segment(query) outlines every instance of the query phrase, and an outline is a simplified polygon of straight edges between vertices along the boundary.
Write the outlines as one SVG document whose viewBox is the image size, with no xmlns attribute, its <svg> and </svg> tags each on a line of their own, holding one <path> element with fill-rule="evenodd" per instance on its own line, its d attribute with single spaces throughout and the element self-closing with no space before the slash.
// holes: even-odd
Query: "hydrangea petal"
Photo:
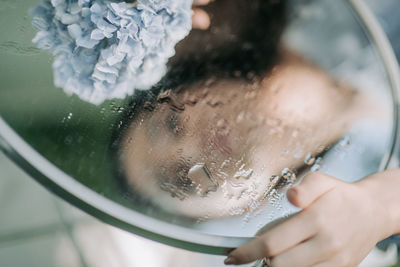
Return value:
<svg viewBox="0 0 400 267">
<path fill-rule="evenodd" d="M 53 67 L 55 85 L 64 89 L 67 94 L 76 94 L 84 100 L 97 104 L 114 97 L 122 98 L 133 93 L 134 88 L 148 89 L 160 80 L 165 73 L 168 59 L 174 55 L 174 46 L 187 35 L 191 28 L 191 10 L 192 0 L 138 0 L 136 5 L 123 2 L 116 3 L 109 0 L 44 0 L 32 12 L 33 19 L 32 24 L 38 31 L 36 35 L 32 41 L 41 49 L 51 51 L 55 57 Z"/>
</svg>

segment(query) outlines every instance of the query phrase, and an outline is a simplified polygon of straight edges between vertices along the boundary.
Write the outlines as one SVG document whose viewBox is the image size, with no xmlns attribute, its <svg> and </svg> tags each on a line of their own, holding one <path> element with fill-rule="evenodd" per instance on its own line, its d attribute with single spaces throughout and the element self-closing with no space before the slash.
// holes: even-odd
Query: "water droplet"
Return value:
<svg viewBox="0 0 400 267">
<path fill-rule="evenodd" d="M 65 136 L 64 143 L 67 145 L 71 145 L 73 141 L 73 137 L 69 135 L 66 137 Z"/>
<path fill-rule="evenodd" d="M 220 119 L 216 124 L 217 129 L 218 128 L 222 128 L 220 129 L 227 127 L 228 122 L 224 119 Z"/>
<path fill-rule="evenodd" d="M 315 160 L 314 166 L 313 164 L 310 170 L 312 172 L 319 171 L 321 167 L 322 163 L 322 159 L 323 158 L 319 157 Z"/>
<path fill-rule="evenodd" d="M 287 179 L 285 178 L 290 178 L 291 172 L 292 171 L 288 168 L 284 168 L 281 172 L 281 177 Z"/>
<path fill-rule="evenodd" d="M 229 177 L 228 173 L 221 171 L 220 171 L 215 175 L 217 176 L 223 180 L 227 179 Z"/>
<path fill-rule="evenodd" d="M 19 56 L 24 55 L 30 56 L 35 55 L 39 55 L 40 51 L 37 47 L 23 45 L 19 43 L 12 41 L 8 41 L 6 42 L 0 43 L 0 50 L 7 53 L 17 55 Z M 19 29 L 25 31 L 25 26 Z"/>
<path fill-rule="evenodd" d="M 245 209 L 240 207 L 234 207 L 236 208 L 232 208 L 229 210 L 229 214 L 232 216 L 237 216 L 243 214 L 245 211 Z"/>
<path fill-rule="evenodd" d="M 283 208 L 281 202 L 282 204 L 283 194 L 277 193 L 279 192 L 275 189 L 273 189 L 269 195 L 269 204 L 273 206 L 276 210 L 281 210 Z"/>
<path fill-rule="evenodd" d="M 196 94 L 193 93 L 189 90 L 188 90 L 184 92 L 183 100 L 185 104 L 192 106 L 194 106 L 200 99 L 200 97 Z"/>
<path fill-rule="evenodd" d="M 188 178 L 196 184 L 198 188 L 198 192 L 199 192 L 201 196 L 205 196 L 210 192 L 216 192 L 219 186 L 218 182 L 216 181 L 207 167 L 204 163 L 198 163 L 191 167 L 188 173 Z"/>
<path fill-rule="evenodd" d="M 167 173 L 167 168 L 165 166 L 161 166 L 160 169 L 160 173 L 164 175 Z"/>
<path fill-rule="evenodd" d="M 279 175 L 272 175 L 270 178 L 269 191 L 271 191 L 279 182 L 281 178 Z"/>
<path fill-rule="evenodd" d="M 119 120 L 117 127 L 120 128 L 122 127 L 124 123 L 123 123 L 122 119 L 120 122 Z"/>
<path fill-rule="evenodd" d="M 225 185 L 226 191 L 224 192 L 224 196 L 227 198 L 231 199 L 233 198 L 240 199 L 243 194 L 243 192 L 247 190 L 247 187 L 242 183 L 237 183 L 231 182 L 227 180 L 226 187 Z"/>
<path fill-rule="evenodd" d="M 250 80 L 253 80 L 256 76 L 255 72 L 251 71 L 247 73 L 246 78 Z"/>
<path fill-rule="evenodd" d="M 208 105 L 212 107 L 216 107 L 224 104 L 220 99 L 214 98 L 212 98 L 208 100 L 207 103 Z"/>
<path fill-rule="evenodd" d="M 323 152 L 326 148 L 324 145 L 319 145 L 317 149 L 316 150 L 316 154 L 319 154 Z"/>
<path fill-rule="evenodd" d="M 146 101 L 143 106 L 143 109 L 151 112 L 152 111 L 155 109 L 155 105 L 149 101 Z"/>
<path fill-rule="evenodd" d="M 236 123 L 238 124 L 242 122 L 243 122 L 244 118 L 245 120 L 245 115 L 246 115 L 245 111 L 241 111 L 238 115 L 236 119 Z"/>
<path fill-rule="evenodd" d="M 224 160 L 221 165 L 220 168 L 221 169 L 222 169 L 226 168 L 230 166 L 230 160 Z"/>
<path fill-rule="evenodd" d="M 205 87 L 201 92 L 199 96 L 201 97 L 199 98 L 203 98 L 202 99 L 206 97 L 207 96 L 209 92 L 209 88 L 207 87 Z"/>
<path fill-rule="evenodd" d="M 233 72 L 234 77 L 239 78 L 237 77 L 241 77 L 242 73 L 241 71 L 237 70 Z"/>
<path fill-rule="evenodd" d="M 239 167 L 239 171 L 243 170 L 245 166 L 245 164 L 243 164 Z M 243 162 L 241 161 L 241 160 L 237 162 L 239 163 Z"/>
<path fill-rule="evenodd" d="M 272 175 L 269 179 L 270 183 L 268 184 L 266 189 L 265 190 L 263 194 L 263 198 L 261 199 L 265 199 L 270 196 L 273 191 L 278 184 L 280 179 L 280 176 L 278 175 Z"/>
<path fill-rule="evenodd" d="M 272 175 L 270 178 L 270 182 L 273 183 L 275 183 L 276 185 L 276 183 L 279 179 L 280 176 L 278 175 Z"/>
<path fill-rule="evenodd" d="M 243 97 L 247 100 L 251 100 L 255 98 L 256 98 L 257 94 L 257 91 L 253 90 L 255 91 L 246 92 L 245 96 Z"/>
<path fill-rule="evenodd" d="M 314 164 L 316 160 L 315 157 L 313 157 L 311 153 L 308 153 L 305 158 L 304 161 L 305 164 L 309 166 L 313 165 Z"/>
<path fill-rule="evenodd" d="M 251 169 L 245 170 L 241 169 L 243 170 L 238 169 L 240 170 L 238 171 L 234 174 L 234 178 L 238 179 L 242 178 L 247 180 L 252 176 L 253 172 L 253 170 Z"/>
<path fill-rule="evenodd" d="M 213 85 L 217 80 L 218 79 L 214 76 L 206 80 L 205 84 L 204 82 L 205 87 L 209 87 Z"/>
<path fill-rule="evenodd" d="M 178 187 L 168 182 L 163 182 L 161 183 L 160 184 L 160 189 L 166 192 L 170 193 L 171 197 L 175 198 L 175 197 L 179 199 L 179 200 L 183 200 L 189 196 L 181 190 L 180 191 Z"/>
<path fill-rule="evenodd" d="M 290 169 L 288 168 L 284 168 L 281 172 L 279 181 L 279 185 L 286 185 L 294 183 L 296 179 L 297 178 L 295 173 Z"/>
<path fill-rule="evenodd" d="M 298 152 L 294 154 L 293 157 L 293 158 L 298 159 L 302 157 L 303 155 L 303 153 L 302 152 Z"/>
<path fill-rule="evenodd" d="M 171 109 L 175 111 L 183 111 L 185 108 L 185 104 L 178 99 L 171 89 L 170 89 L 158 95 L 157 100 L 157 102 L 162 103 L 166 102 L 169 103 Z"/>
<path fill-rule="evenodd" d="M 260 204 L 259 202 L 252 199 L 248 201 L 246 207 L 247 212 L 253 212 L 259 208 Z"/>
<path fill-rule="evenodd" d="M 351 142 L 350 138 L 349 136 L 345 136 L 340 140 L 339 145 L 344 148 L 345 147 L 349 146 Z"/>
</svg>

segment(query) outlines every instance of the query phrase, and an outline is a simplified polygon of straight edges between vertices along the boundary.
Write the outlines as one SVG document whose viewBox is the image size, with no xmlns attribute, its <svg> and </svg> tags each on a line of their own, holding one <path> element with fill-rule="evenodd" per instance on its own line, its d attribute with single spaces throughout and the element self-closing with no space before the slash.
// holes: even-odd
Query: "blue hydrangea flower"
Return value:
<svg viewBox="0 0 400 267">
<path fill-rule="evenodd" d="M 148 89 L 160 80 L 166 72 L 167 60 L 175 54 L 175 45 L 187 35 L 191 29 L 191 10 L 192 0 L 138 0 L 134 4 L 123 2 L 115 2 L 108 0 L 45 0 L 32 10 L 33 24 L 38 31 L 33 40 L 38 48 L 51 51 L 54 56 L 53 68 L 55 85 L 62 88 L 69 94 L 76 94 L 82 99 L 95 104 L 101 104 L 105 99 L 120 98 L 133 94 L 135 88 Z"/>
</svg>

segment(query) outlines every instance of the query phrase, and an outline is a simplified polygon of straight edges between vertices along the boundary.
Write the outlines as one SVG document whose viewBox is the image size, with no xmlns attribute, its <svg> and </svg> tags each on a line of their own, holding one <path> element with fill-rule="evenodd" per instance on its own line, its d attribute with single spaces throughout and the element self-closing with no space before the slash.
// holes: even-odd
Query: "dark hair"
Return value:
<svg viewBox="0 0 400 267">
<path fill-rule="evenodd" d="M 128 185 L 119 158 L 122 140 L 131 124 L 146 107 L 155 103 L 158 95 L 165 90 L 171 89 L 184 88 L 196 81 L 207 79 L 211 76 L 219 78 L 233 77 L 243 79 L 249 78 L 249 73 L 253 75 L 260 75 L 268 71 L 276 62 L 279 57 L 279 41 L 286 23 L 285 12 L 286 1 L 268 0 L 217 0 L 206 9 L 214 16 L 216 25 L 225 23 L 223 17 L 218 19 L 217 14 L 220 9 L 228 6 L 237 5 L 239 12 L 244 13 L 243 8 L 249 13 L 243 18 L 241 28 L 234 40 L 227 40 L 215 49 L 209 50 L 205 48 L 209 39 L 216 35 L 212 28 L 206 32 L 194 31 L 180 45 L 187 45 L 192 42 L 190 49 L 187 49 L 183 55 L 179 55 L 179 46 L 177 57 L 173 58 L 168 66 L 169 71 L 159 83 L 150 90 L 144 91 L 136 90 L 130 101 L 118 120 L 114 129 L 110 145 L 110 150 L 113 160 L 115 179 L 124 195 L 134 199 L 135 203 L 156 208 L 150 199 L 138 198 L 132 187 Z M 193 44 L 198 45 L 199 49 L 193 48 Z"/>
</svg>

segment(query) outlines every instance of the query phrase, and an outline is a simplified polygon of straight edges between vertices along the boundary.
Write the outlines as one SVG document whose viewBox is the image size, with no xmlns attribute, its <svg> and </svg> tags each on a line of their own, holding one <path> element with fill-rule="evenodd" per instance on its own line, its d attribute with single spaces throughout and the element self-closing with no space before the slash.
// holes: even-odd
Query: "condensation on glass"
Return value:
<svg viewBox="0 0 400 267">
<path fill-rule="evenodd" d="M 167 73 L 159 83 L 149 90 L 138 90 L 129 98 L 108 100 L 99 105 L 88 104 L 75 96 L 67 95 L 53 84 L 51 55 L 34 47 L 32 40 L 34 33 L 28 13 L 39 1 L 7 1 L 0 4 L 0 27 L 3 33 L 0 38 L 1 85 L 0 96 L 0 116 L 22 138 L 53 165 L 83 185 L 118 204 L 156 219 L 205 233 L 223 236 L 250 237 L 269 222 L 297 211 L 286 201 L 285 190 L 310 172 L 321 171 L 347 181 L 355 181 L 378 170 L 382 159 L 391 143 L 393 121 L 391 89 L 375 49 L 344 1 L 278 1 L 216 0 L 204 9 L 212 16 L 211 28 L 205 31 L 193 30 L 176 48 L 176 55 L 169 60 Z"/>
</svg>

